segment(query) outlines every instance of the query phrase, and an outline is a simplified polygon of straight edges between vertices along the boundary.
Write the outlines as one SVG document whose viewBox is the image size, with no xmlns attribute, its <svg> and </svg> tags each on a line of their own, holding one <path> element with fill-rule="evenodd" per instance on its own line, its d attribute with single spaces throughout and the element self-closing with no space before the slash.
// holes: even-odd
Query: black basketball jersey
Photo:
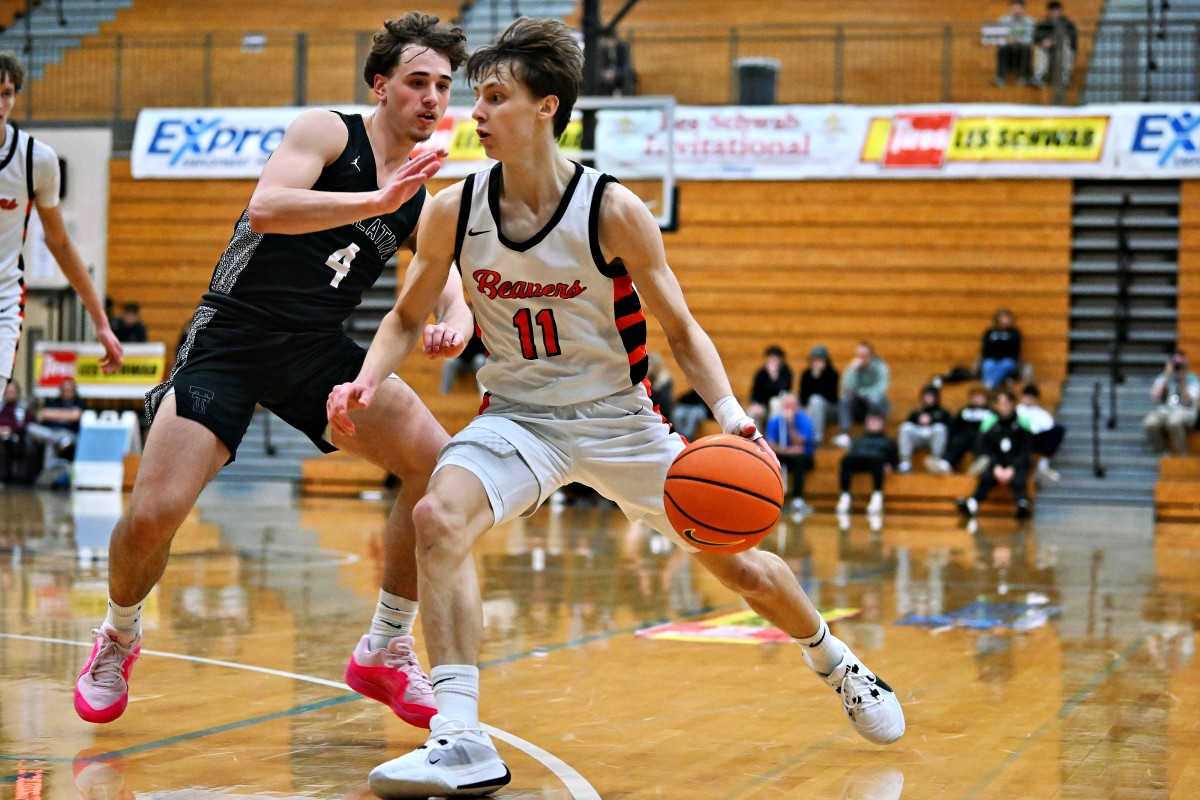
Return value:
<svg viewBox="0 0 1200 800">
<path fill-rule="evenodd" d="M 361 301 L 363 292 L 377 281 L 387 261 L 414 231 L 427 193 L 422 186 L 414 197 L 394 212 L 325 230 L 301 234 L 260 234 L 250 228 L 248 209 L 237 222 L 233 236 L 214 272 L 204 304 L 259 326 L 285 330 L 338 329 Z M 342 192 L 375 191 L 377 187 L 376 164 L 361 115 L 340 115 L 349 131 L 346 147 L 333 163 L 324 168 L 312 188 L 319 191 Z"/>
</svg>

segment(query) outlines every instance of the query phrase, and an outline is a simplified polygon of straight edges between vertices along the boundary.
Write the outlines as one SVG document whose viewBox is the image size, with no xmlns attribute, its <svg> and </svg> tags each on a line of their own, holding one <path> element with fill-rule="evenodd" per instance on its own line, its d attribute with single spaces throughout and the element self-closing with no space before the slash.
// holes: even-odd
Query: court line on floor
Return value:
<svg viewBox="0 0 1200 800">
<path fill-rule="evenodd" d="M 261 667 L 155 650 L 144 649 L 141 654 L 258 673 L 326 686 L 348 692 L 347 696 L 328 700 L 229 724 L 177 736 L 94 757 L 90 760 L 106 760 L 136 752 L 140 752 L 259 723 L 364 698 L 351 690 L 346 684 L 316 677 Z M 566 762 L 541 748 L 510 733 L 483 723 L 482 728 L 490 735 L 525 753 L 540 763 L 565 785 L 572 795 L 573 800 L 601 800 L 600 796 L 587 780 Z M 0 633 L 0 638 L 81 647 L 92 647 L 92 643 L 53 638 Z M 57 760 L 28 757 L 22 760 L 53 762 Z M 5 760 L 15 760 L 11 757 L 0 756 Z"/>
<path fill-rule="evenodd" d="M 1083 687 L 1063 704 L 1053 719 L 1048 720 L 1027 736 L 1025 740 L 1004 759 L 981 778 L 962 796 L 962 800 L 971 800 L 976 797 L 1020 758 L 1055 724 L 1061 721 L 1101 684 L 1105 681 L 1136 652 L 1142 647 L 1146 640 L 1146 636 L 1142 636 L 1121 651 Z"/>
</svg>

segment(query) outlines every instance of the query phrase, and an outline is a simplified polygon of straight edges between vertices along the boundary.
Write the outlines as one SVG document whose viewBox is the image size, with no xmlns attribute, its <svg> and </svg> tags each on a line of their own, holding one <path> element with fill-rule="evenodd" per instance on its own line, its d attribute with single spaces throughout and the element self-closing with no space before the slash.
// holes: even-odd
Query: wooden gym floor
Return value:
<svg viewBox="0 0 1200 800">
<path fill-rule="evenodd" d="M 833 693 L 806 669 L 795 646 L 771 642 L 734 598 L 658 537 L 629 526 L 613 509 L 570 507 L 490 533 L 476 550 L 484 592 L 483 713 L 515 778 L 497 797 L 515 800 L 715 800 L 828 799 L 1196 798 L 1200 791 L 1200 665 L 1193 656 L 1200 584 L 1200 538 L 1191 526 L 1154 528 L 1151 511 L 1085 507 L 1057 514 L 1043 510 L 1024 528 L 1007 519 L 986 518 L 972 534 L 952 516 L 887 515 L 878 532 L 859 514 L 843 532 L 834 516 L 819 513 L 799 524 L 786 518 L 765 545 L 783 555 L 823 610 L 843 616 L 832 628 L 900 692 L 909 732 L 893 747 L 871 746 L 852 732 Z M 106 727 L 82 723 L 72 711 L 72 684 L 106 599 L 104 544 L 120 500 L 97 493 L 59 494 L 0 489 L 0 799 L 369 798 L 364 779 L 371 768 L 422 743 L 422 734 L 341 685 L 342 670 L 374 607 L 384 501 L 298 501 L 280 485 L 216 484 L 176 539 L 171 565 L 148 605 L 144 645 L 126 715 Z M 929 625 L 897 624 L 920 614 Z M 665 624 L 655 637 L 638 631 Z"/>
</svg>

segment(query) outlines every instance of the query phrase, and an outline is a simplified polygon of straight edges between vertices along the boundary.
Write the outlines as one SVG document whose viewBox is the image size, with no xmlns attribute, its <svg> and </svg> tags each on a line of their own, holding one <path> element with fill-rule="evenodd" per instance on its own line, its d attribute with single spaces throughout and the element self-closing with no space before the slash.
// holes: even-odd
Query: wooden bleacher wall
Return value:
<svg viewBox="0 0 1200 800">
<path fill-rule="evenodd" d="M 956 364 L 972 364 L 980 338 L 997 306 L 1010 306 L 1024 334 L 1028 358 L 1053 405 L 1066 367 L 1070 181 L 815 181 L 811 182 L 684 182 L 681 189 L 680 230 L 664 235 L 668 256 L 695 316 L 717 342 L 736 392 L 745 396 L 765 345 L 782 344 L 797 375 L 814 343 L 829 346 L 836 366 L 845 367 L 858 340 L 871 340 L 893 369 L 893 401 L 897 414 L 907 411 L 924 381 Z M 117 159 L 111 169 L 108 293 L 119 302 L 140 301 L 151 338 L 173 346 L 199 299 L 254 185 L 251 181 L 134 181 L 129 174 L 129 161 Z M 406 366 L 406 376 L 426 397 L 437 397 L 439 366 L 414 357 Z M 650 349 L 664 354 L 681 390 L 684 379 L 669 356 L 661 329 L 651 322 Z M 457 427 L 474 406 L 454 403 L 443 423 Z"/>
<path fill-rule="evenodd" d="M 859 35 L 848 35 L 843 42 L 843 102 L 861 104 L 928 102 L 941 95 L 941 76 L 925 68 L 928 64 L 940 70 L 943 46 L 941 28 L 954 25 L 955 34 L 949 56 L 953 77 L 949 99 L 953 102 L 1049 102 L 1049 89 L 993 86 L 996 49 L 980 44 L 978 28 L 1008 12 L 1008 3 L 947 3 L 942 0 L 844 0 L 840 2 L 730 3 L 725 0 L 640 0 L 620 23 L 620 35 L 634 40 L 633 56 L 641 94 L 671 95 L 688 104 L 722 104 L 730 102 L 732 81 L 720 79 L 730 74 L 733 57 L 770 57 L 782 62 L 776 94 L 780 103 L 828 102 L 835 69 L 835 49 L 828 25 L 858 26 Z M 1074 0 L 1067 5 L 1067 14 L 1077 22 L 1099 19 L 1103 0 Z M 910 31 L 895 31 L 891 39 L 861 34 L 872 25 L 911 26 Z M 1090 37 L 1081 36 L 1076 76 L 1084 74 L 1091 47 Z M 624 0 L 602 0 L 602 19 L 607 23 L 624 4 Z M 735 54 L 731 54 L 723 30 L 737 25 L 742 34 Z M 1029 3 L 1028 12 L 1036 18 L 1043 16 L 1043 4 Z M 803 30 L 792 28 L 785 37 L 777 30 L 783 26 L 811 26 Z M 917 61 L 923 68 L 913 73 Z"/>
<path fill-rule="evenodd" d="M 67 52 L 61 62 L 50 66 L 34 88 L 38 114 L 44 118 L 109 119 L 118 105 L 121 118 L 134 118 L 141 107 L 252 106 L 290 105 L 295 102 L 296 34 L 305 32 L 307 56 L 304 95 L 308 104 L 368 102 L 361 71 L 372 33 L 386 20 L 406 13 L 409 7 L 382 0 L 365 0 L 348 4 L 298 0 L 287 3 L 287 13 L 280 13 L 278 4 L 243 2 L 239 0 L 206 0 L 202 23 L 195 20 L 195 3 L 188 0 L 138 0 L 80 46 Z M 449 22 L 458 15 L 458 0 L 434 0 L 422 3 L 419 9 Z M 252 52 L 243 51 L 242 35 L 261 32 L 266 38 L 262 47 Z M 123 42 L 119 55 L 115 44 L 119 36 Z"/>
</svg>

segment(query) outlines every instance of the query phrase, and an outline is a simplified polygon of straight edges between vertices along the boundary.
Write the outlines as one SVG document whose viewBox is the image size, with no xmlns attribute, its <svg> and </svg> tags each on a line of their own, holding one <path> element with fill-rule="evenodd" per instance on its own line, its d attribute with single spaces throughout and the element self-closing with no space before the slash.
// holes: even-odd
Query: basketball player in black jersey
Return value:
<svg viewBox="0 0 1200 800">
<path fill-rule="evenodd" d="M 388 705 L 407 722 L 426 727 L 434 711 L 428 681 L 410 650 L 417 584 L 413 556 L 412 507 L 422 494 L 446 433 L 405 383 L 390 379 L 356 421 L 371 434 L 352 438 L 327 431 L 325 400 L 331 388 L 356 376 L 365 353 L 342 332 L 342 324 L 399 246 L 412 247 L 427 195 L 422 183 L 438 171 L 440 153 L 429 152 L 410 160 L 413 148 L 431 137 L 448 106 L 452 72 L 466 60 L 465 37 L 460 28 L 439 25 L 437 17 L 414 13 L 386 23 L 367 58 L 363 76 L 377 99 L 377 108 L 365 117 L 315 109 L 304 112 L 292 123 L 265 168 L 189 328 L 170 379 L 147 395 L 147 416 L 153 421 L 129 505 L 114 529 L 110 545 L 108 616 L 96 630 L 94 647 L 76 683 L 75 710 L 87 722 L 108 722 L 119 717 L 127 705 L 129 675 L 140 649 L 140 609 L 166 568 L 171 539 L 204 487 L 234 456 L 258 403 L 306 434 L 325 453 L 341 447 L 397 474 L 404 483 L 385 532 L 385 569 L 377 614 L 347 666 L 346 680 L 357 690 Z M 452 277 L 437 304 L 440 323 L 425 330 L 425 351 L 432 355 L 458 355 L 473 325 L 457 276 Z"/>
</svg>

